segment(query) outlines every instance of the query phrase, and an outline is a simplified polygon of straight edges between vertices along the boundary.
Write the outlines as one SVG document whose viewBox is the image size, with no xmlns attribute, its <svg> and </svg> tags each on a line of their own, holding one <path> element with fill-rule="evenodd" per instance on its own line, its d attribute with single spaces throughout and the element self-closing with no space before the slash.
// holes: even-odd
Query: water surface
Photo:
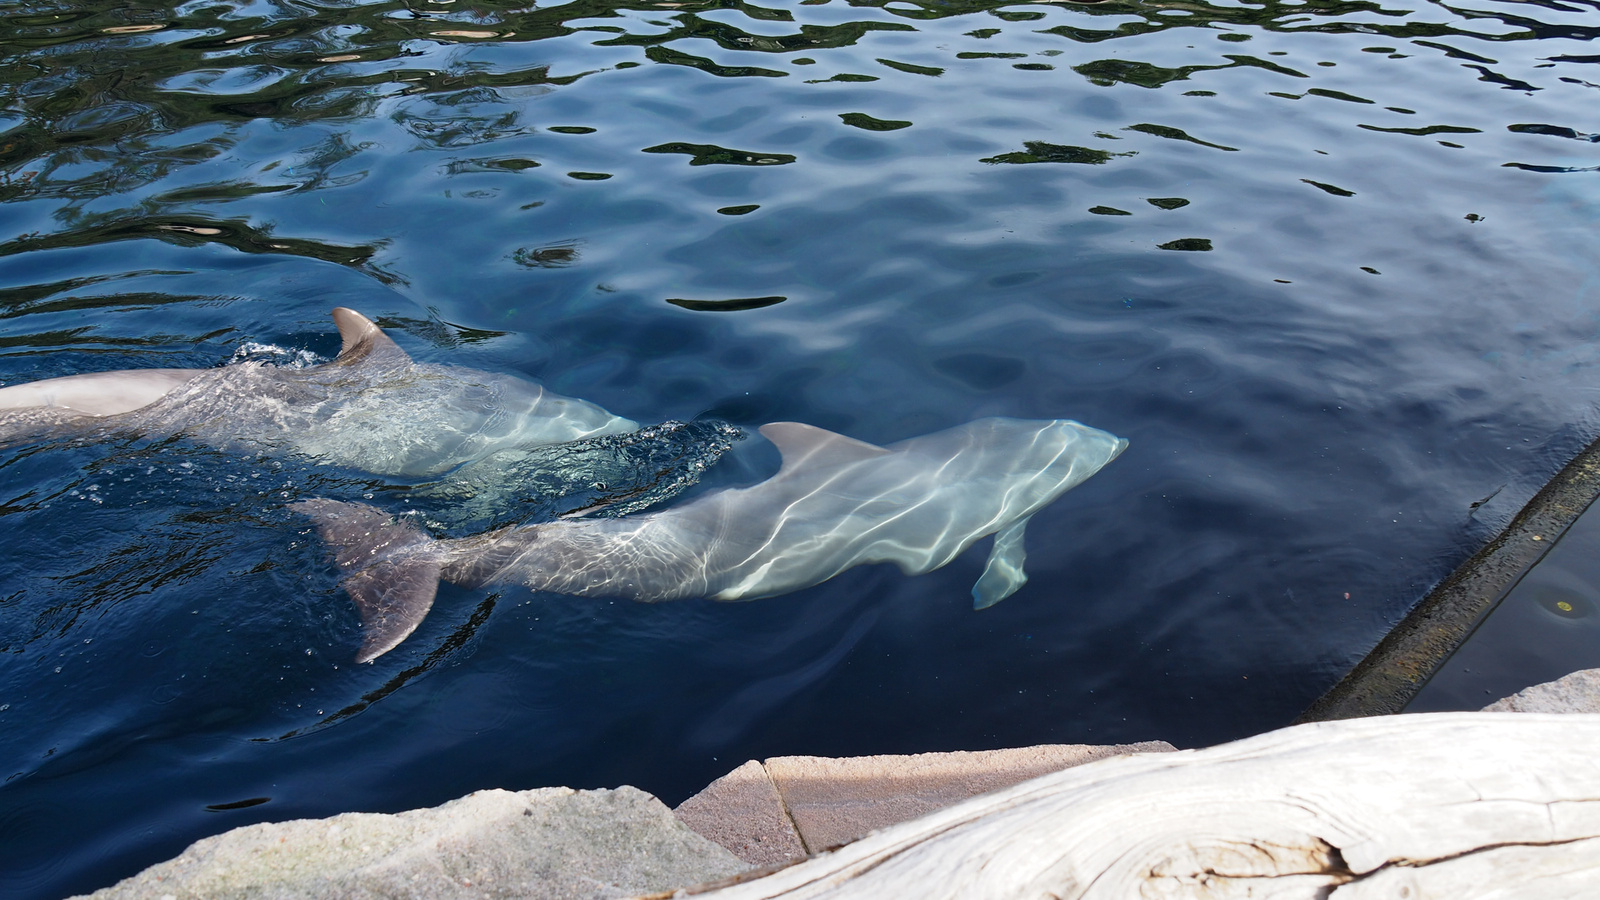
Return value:
<svg viewBox="0 0 1600 900">
<path fill-rule="evenodd" d="M 360 627 L 315 536 L 284 505 L 309 495 L 399 504 L 403 485 L 284 458 L 229 455 L 163 436 L 0 449 L 0 895 L 48 899 L 109 884 L 207 835 L 250 822 L 432 805 L 478 788 L 634 784 L 675 803 L 745 759 L 1162 739 L 1199 746 L 1287 724 L 1597 432 L 1597 246 L 1600 25 L 1593 2 L 904 2 L 189 2 L 120 7 L 65 0 L 8 4 L 0 32 L 0 383 L 114 368 L 326 359 L 338 349 L 326 312 L 344 304 L 376 318 L 418 359 L 519 374 L 642 422 L 798 420 L 885 443 L 991 415 L 1077 419 L 1131 439 L 1127 454 L 1033 520 L 1027 588 L 989 611 L 969 609 L 984 547 L 925 577 L 863 567 L 796 595 L 749 603 L 629 603 L 446 588 L 422 630 L 371 667 L 351 664 Z M 756 478 L 772 460 L 746 441 L 710 480 Z M 448 519 L 451 497 L 414 497 Z"/>
</svg>

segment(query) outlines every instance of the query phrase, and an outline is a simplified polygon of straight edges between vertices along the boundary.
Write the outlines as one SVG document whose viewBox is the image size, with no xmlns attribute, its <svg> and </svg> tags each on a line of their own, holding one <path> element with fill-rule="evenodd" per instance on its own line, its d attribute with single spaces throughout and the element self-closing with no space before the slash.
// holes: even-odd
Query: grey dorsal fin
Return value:
<svg viewBox="0 0 1600 900">
<path fill-rule="evenodd" d="M 350 365 L 367 362 L 408 362 L 410 357 L 372 321 L 357 311 L 341 307 L 332 310 L 332 316 L 342 339 L 342 347 L 335 364 Z"/>
<path fill-rule="evenodd" d="M 778 422 L 763 425 L 758 432 L 777 447 L 782 457 L 782 470 L 788 470 L 802 463 L 811 466 L 844 464 L 877 457 L 891 453 L 886 448 L 861 441 L 817 427 L 796 422 Z"/>
</svg>

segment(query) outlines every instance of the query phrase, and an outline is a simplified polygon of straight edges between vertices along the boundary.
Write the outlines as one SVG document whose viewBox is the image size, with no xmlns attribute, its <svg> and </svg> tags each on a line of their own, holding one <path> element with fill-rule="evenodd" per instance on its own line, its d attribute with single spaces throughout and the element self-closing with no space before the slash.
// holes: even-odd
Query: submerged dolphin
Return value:
<svg viewBox="0 0 1600 900">
<path fill-rule="evenodd" d="M 429 477 L 504 449 L 533 447 L 637 430 L 638 424 L 585 401 L 555 394 L 534 383 L 513 376 L 415 362 L 371 321 L 351 309 L 337 308 L 332 314 L 342 339 L 342 350 L 332 363 L 302 369 L 247 363 L 211 369 L 140 369 L 76 375 L 0 388 L 0 442 L 50 433 L 78 434 L 100 428 L 151 434 L 180 434 L 227 450 L 256 449 L 297 453 L 315 461 L 351 467 L 379 475 Z"/>
<path fill-rule="evenodd" d="M 985 535 L 996 536 L 985 570 L 973 589 L 974 608 L 985 608 L 1012 594 L 1025 582 L 1023 532 L 1031 515 L 1095 473 L 1127 447 L 1126 440 L 1072 421 L 989 418 L 882 447 L 799 423 L 772 423 L 759 429 L 782 453 L 782 467 L 773 477 L 749 487 L 712 492 L 675 508 L 618 519 L 569 519 L 498 530 L 462 539 L 436 540 L 411 523 L 366 505 L 318 498 L 290 505 L 313 518 L 347 576 L 342 583 L 358 606 L 367 633 L 356 660 L 369 661 L 393 648 L 415 629 L 432 605 L 440 578 L 468 587 L 517 582 L 538 590 L 594 597 L 620 597 L 650 602 L 702 596 L 724 601 L 770 597 L 820 583 L 857 564 L 892 562 L 910 576 L 940 568 Z"/>
</svg>

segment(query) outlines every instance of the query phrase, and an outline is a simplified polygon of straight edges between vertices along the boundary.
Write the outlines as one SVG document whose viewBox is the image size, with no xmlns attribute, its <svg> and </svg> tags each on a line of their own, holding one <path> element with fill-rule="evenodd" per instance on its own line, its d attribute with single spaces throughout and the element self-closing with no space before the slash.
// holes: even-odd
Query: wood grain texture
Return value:
<svg viewBox="0 0 1600 900">
<path fill-rule="evenodd" d="M 984 898 L 1315 898 L 1328 900 L 1521 897 L 1600 897 L 1600 715 L 1444 713 L 1311 723 L 1204 750 L 1119 757 L 1044 776 L 884 830 L 793 867 L 701 895 L 724 900 L 863 897 Z"/>
</svg>

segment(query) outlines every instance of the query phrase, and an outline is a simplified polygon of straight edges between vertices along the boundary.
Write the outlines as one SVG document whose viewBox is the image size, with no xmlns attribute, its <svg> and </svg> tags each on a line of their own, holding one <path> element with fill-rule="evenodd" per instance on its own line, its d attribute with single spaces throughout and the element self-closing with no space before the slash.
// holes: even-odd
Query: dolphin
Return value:
<svg viewBox="0 0 1600 900">
<path fill-rule="evenodd" d="M 612 414 L 592 403 L 552 393 L 535 383 L 507 375 L 415 362 L 374 323 L 354 310 L 336 308 L 331 313 L 342 340 L 341 352 L 331 363 L 305 368 L 280 367 L 251 362 L 209 369 L 137 369 L 67 376 L 0 388 L 0 442 L 54 434 L 92 434 L 101 429 L 149 434 L 180 434 L 223 449 L 295 453 L 316 462 L 356 468 L 377 475 L 417 477 L 437 475 L 498 452 L 636 431 L 639 423 Z"/>
<path fill-rule="evenodd" d="M 989 607 L 1013 593 L 1026 581 L 1023 533 L 1031 516 L 1121 454 L 1128 441 L 1073 421 L 989 418 L 881 447 L 798 422 L 771 423 L 759 430 L 782 454 L 778 473 L 749 487 L 724 489 L 660 511 L 613 519 L 567 519 L 500 529 L 459 539 L 434 539 L 410 517 L 394 518 L 374 506 L 319 498 L 296 502 L 289 508 L 310 516 L 345 576 L 341 583 L 357 605 L 366 632 L 356 661 L 369 662 L 402 642 L 427 615 L 441 579 L 470 588 L 510 583 L 577 596 L 625 598 L 648 602 L 697 597 L 728 601 L 770 597 L 818 584 L 857 564 L 894 563 L 909 576 L 941 568 L 985 535 L 996 535 L 986 566 L 972 592 L 976 610 Z"/>
</svg>

